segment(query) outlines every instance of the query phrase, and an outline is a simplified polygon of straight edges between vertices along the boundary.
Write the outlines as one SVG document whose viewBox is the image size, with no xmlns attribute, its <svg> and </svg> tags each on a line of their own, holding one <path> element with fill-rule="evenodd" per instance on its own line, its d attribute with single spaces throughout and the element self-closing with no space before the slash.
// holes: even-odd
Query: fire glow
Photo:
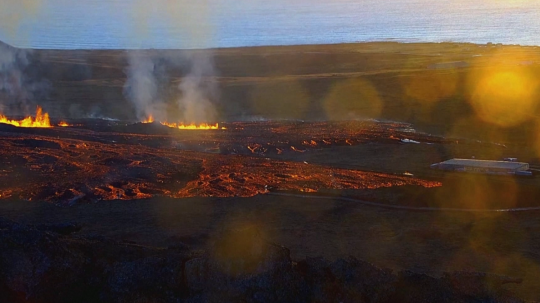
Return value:
<svg viewBox="0 0 540 303">
<path fill-rule="evenodd" d="M 141 122 L 145 124 L 152 123 L 154 122 L 154 119 L 152 115 L 151 115 L 145 120 Z"/>
<path fill-rule="evenodd" d="M 213 125 L 204 123 L 199 125 L 193 124 L 186 125 L 181 123 L 173 123 L 163 122 L 160 124 L 173 128 L 175 128 L 183 130 L 215 130 L 220 129 L 218 123 L 217 123 Z M 224 129 L 226 128 L 221 128 Z"/>
<path fill-rule="evenodd" d="M 204 123 L 198 125 L 193 123 L 192 124 L 176 123 L 162 122 L 158 122 L 161 124 L 168 127 L 183 130 L 218 130 L 220 129 L 224 130 L 227 128 L 223 127 L 219 128 L 219 123 L 212 124 Z M 151 115 L 146 119 L 145 120 L 141 122 L 145 124 L 151 123 L 154 123 L 155 121 L 152 115 Z"/>
<path fill-rule="evenodd" d="M 9 120 L 5 115 L 0 115 L 0 123 L 13 125 L 17 127 L 36 128 L 51 128 L 50 120 L 48 113 L 43 113 L 42 108 L 38 106 L 36 112 L 36 117 L 34 118 L 30 116 L 27 117 L 22 120 Z"/>
</svg>

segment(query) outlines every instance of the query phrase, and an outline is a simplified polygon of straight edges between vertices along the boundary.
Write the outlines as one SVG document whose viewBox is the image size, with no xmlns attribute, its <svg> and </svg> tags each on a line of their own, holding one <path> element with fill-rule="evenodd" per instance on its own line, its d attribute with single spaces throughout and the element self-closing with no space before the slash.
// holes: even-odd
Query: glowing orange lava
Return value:
<svg viewBox="0 0 540 303">
<path fill-rule="evenodd" d="M 66 127 L 71 126 L 67 123 L 68 122 L 62 121 L 57 125 L 61 127 Z"/>
<path fill-rule="evenodd" d="M 22 120 L 9 120 L 5 115 L 0 115 L 0 123 L 8 124 L 13 125 L 18 127 L 39 128 L 51 128 L 50 120 L 48 113 L 43 113 L 42 108 L 38 106 L 36 111 L 36 115 L 35 120 L 33 117 L 29 116 Z"/>
<path fill-rule="evenodd" d="M 152 115 L 151 115 L 145 120 L 141 122 L 146 124 L 149 123 L 153 123 L 154 121 L 154 119 Z"/>
<path fill-rule="evenodd" d="M 194 123 L 188 124 L 180 123 L 158 122 L 161 124 L 168 127 L 183 130 L 216 130 L 220 129 L 224 130 L 227 128 L 223 127 L 219 128 L 219 123 L 213 124 L 203 123 L 198 125 Z M 155 122 L 153 115 L 149 115 L 145 120 L 140 123 L 142 123 L 146 124 Z"/>
<path fill-rule="evenodd" d="M 172 128 L 175 128 L 183 130 L 215 130 L 219 129 L 219 124 L 217 123 L 213 125 L 205 123 L 199 125 L 193 124 L 185 125 L 187 124 L 179 123 L 175 123 L 161 122 L 161 124 Z"/>
</svg>

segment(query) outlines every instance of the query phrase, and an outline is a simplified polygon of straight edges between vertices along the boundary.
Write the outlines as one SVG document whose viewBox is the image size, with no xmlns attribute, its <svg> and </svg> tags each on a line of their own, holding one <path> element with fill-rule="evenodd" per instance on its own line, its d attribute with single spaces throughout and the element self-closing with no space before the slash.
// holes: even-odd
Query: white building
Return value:
<svg viewBox="0 0 540 303">
<path fill-rule="evenodd" d="M 518 175 L 532 175 L 529 169 L 529 164 L 522 162 L 500 161 L 469 159 L 453 159 L 431 165 L 431 168 L 436 169 L 452 171 L 470 172 L 490 174 L 494 174 L 505 175 L 509 174 Z"/>
</svg>

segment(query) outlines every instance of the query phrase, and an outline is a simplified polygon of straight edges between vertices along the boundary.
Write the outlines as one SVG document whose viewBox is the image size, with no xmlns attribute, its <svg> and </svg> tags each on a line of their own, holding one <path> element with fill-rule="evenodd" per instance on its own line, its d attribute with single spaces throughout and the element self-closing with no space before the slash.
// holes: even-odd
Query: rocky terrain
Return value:
<svg viewBox="0 0 540 303">
<path fill-rule="evenodd" d="M 288 154 L 307 153 L 315 149 L 328 149 L 334 146 L 348 146 L 371 142 L 378 142 L 391 145 L 399 144 L 401 138 L 413 138 L 427 142 L 446 142 L 441 138 L 403 132 L 401 124 L 365 122 L 273 123 L 266 122 L 225 124 L 228 128 L 217 130 L 180 130 L 157 124 L 106 122 L 96 120 L 76 126 L 28 129 L 0 124 L 0 160 L 0 199 L 18 198 L 66 204 L 72 204 L 79 201 L 92 202 L 103 200 L 128 200 L 164 196 L 180 198 L 197 196 L 248 197 L 274 190 L 284 190 L 300 192 L 314 192 L 331 189 L 373 189 L 384 187 L 411 185 L 422 187 L 441 186 L 438 182 L 397 175 L 326 166 L 297 161 L 285 161 L 278 159 Z"/>
</svg>

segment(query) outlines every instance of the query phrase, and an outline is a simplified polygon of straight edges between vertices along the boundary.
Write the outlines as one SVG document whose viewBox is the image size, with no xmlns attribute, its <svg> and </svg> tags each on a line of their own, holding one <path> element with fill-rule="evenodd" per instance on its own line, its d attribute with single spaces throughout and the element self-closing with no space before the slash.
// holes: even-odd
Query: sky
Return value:
<svg viewBox="0 0 540 303">
<path fill-rule="evenodd" d="M 0 0 L 0 39 L 17 46 L 28 47 L 93 48 L 97 40 L 106 47 L 148 48 L 161 47 L 196 48 L 202 47 L 288 43 L 294 43 L 294 37 L 284 37 L 288 35 L 296 35 L 301 42 L 334 42 L 355 40 L 355 32 L 362 29 L 371 30 L 373 35 L 357 35 L 359 40 L 378 37 L 389 38 L 417 37 L 422 35 L 418 28 L 433 25 L 449 16 L 460 18 L 455 23 L 466 25 L 454 29 L 454 20 L 448 20 L 442 26 L 451 30 L 458 36 L 475 38 L 475 29 L 488 30 L 497 25 L 497 20 L 509 17 L 500 27 L 509 32 L 515 24 L 515 33 L 507 32 L 508 36 L 523 34 L 523 30 L 528 24 L 526 19 L 536 16 L 540 11 L 540 0 L 482 0 L 468 1 L 464 0 L 442 1 L 414 0 L 265 0 L 148 0 Z M 438 34 L 436 28 L 426 35 L 428 41 Z M 532 31 L 539 23 L 530 26 Z"/>
</svg>

